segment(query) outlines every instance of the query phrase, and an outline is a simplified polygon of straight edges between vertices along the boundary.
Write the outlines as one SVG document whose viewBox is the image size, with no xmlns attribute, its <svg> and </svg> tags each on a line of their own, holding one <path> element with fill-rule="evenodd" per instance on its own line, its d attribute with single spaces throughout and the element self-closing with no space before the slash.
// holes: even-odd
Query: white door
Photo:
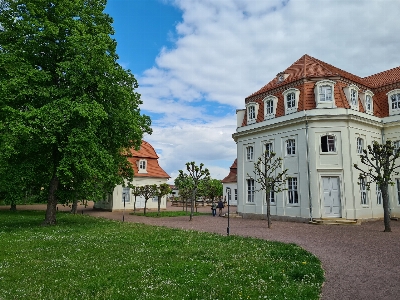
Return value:
<svg viewBox="0 0 400 300">
<path fill-rule="evenodd" d="M 322 177 L 323 189 L 323 201 L 324 217 L 341 217 L 341 207 L 340 192 L 339 177 Z"/>
</svg>

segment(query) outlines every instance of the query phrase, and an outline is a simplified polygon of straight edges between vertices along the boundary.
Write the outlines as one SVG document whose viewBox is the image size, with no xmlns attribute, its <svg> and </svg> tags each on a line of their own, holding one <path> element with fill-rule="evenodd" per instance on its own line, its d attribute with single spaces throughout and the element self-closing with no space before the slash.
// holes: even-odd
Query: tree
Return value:
<svg viewBox="0 0 400 300">
<path fill-rule="evenodd" d="M 212 200 L 213 202 L 216 197 L 221 197 L 223 194 L 223 186 L 221 181 L 217 179 L 215 179 L 209 178 L 211 179 L 205 180 L 200 182 L 199 186 L 199 190 L 200 190 L 202 195 L 208 198 Z"/>
<path fill-rule="evenodd" d="M 158 202 L 158 211 L 157 216 L 159 216 L 160 212 L 160 206 L 162 197 L 171 193 L 171 189 L 169 185 L 165 183 L 163 183 L 159 185 L 157 190 L 156 193 L 157 198 Z"/>
<path fill-rule="evenodd" d="M 195 162 L 191 161 L 193 162 L 190 162 L 186 163 L 186 167 L 187 175 L 185 172 L 184 174 L 182 170 L 179 170 L 179 176 L 178 176 L 182 182 L 187 182 L 185 183 L 192 181 L 192 195 L 191 206 L 190 221 L 192 220 L 197 190 L 200 182 L 203 180 L 209 180 L 210 176 L 209 170 L 206 168 L 203 169 L 204 165 L 205 164 L 201 163 L 200 166 L 196 166 Z"/>
<path fill-rule="evenodd" d="M 187 174 L 182 175 L 184 176 L 179 176 L 175 179 L 174 183 L 177 188 L 179 189 L 179 195 L 182 200 L 186 205 L 186 211 L 187 209 L 187 200 L 191 198 L 194 184 L 193 179 L 188 176 L 187 175 Z M 185 209 L 185 205 L 183 205 L 183 210 Z"/>
<path fill-rule="evenodd" d="M 134 91 L 139 85 L 129 70 L 125 70 L 117 63 L 116 42 L 113 38 L 112 19 L 104 11 L 106 0 L 77 0 L 73 1 L 57 0 L 13 0 L 0 7 L 0 134 L 1 138 L 0 151 L 5 155 L 2 164 L 15 169 L 18 174 L 26 175 L 22 163 L 16 159 L 22 155 L 30 167 L 29 174 L 42 174 L 34 177 L 35 187 L 45 187 L 47 191 L 47 208 L 44 224 L 56 224 L 56 207 L 61 187 L 64 193 L 63 198 L 71 200 L 78 191 L 82 198 L 101 199 L 105 192 L 111 192 L 114 186 L 132 178 L 133 172 L 127 158 L 130 148 L 139 148 L 144 133 L 151 133 L 150 118 L 140 113 L 140 95 Z M 28 190 L 33 180 L 27 180 L 22 188 Z"/>
<path fill-rule="evenodd" d="M 390 218 L 389 197 L 388 189 L 389 185 L 393 185 L 392 175 L 397 175 L 400 173 L 394 170 L 399 169 L 400 165 L 396 165 L 396 159 L 400 156 L 400 152 L 390 140 L 387 140 L 385 144 L 379 144 L 378 142 L 374 141 L 372 145 L 368 145 L 367 149 L 363 149 L 363 154 L 360 155 L 361 163 L 367 166 L 368 170 L 366 171 L 361 168 L 355 163 L 353 167 L 360 171 L 359 180 L 364 182 L 369 191 L 371 182 L 375 182 L 381 191 L 382 195 L 382 201 L 384 213 L 384 232 L 391 232 Z"/>
<path fill-rule="evenodd" d="M 134 214 L 136 211 L 136 202 L 137 196 L 140 196 L 141 194 L 141 187 L 137 186 L 130 186 L 132 190 L 132 194 L 134 195 Z"/>
<path fill-rule="evenodd" d="M 153 184 L 154 185 L 148 185 L 142 186 L 140 187 L 141 191 L 141 195 L 143 196 L 145 200 L 144 215 L 146 215 L 147 203 L 147 201 L 155 196 L 157 192 L 157 185 Z"/>
<path fill-rule="evenodd" d="M 265 191 L 267 207 L 267 214 L 268 228 L 271 228 L 270 208 L 271 198 L 270 196 L 283 191 L 286 180 L 287 169 L 278 172 L 278 170 L 282 168 L 282 157 L 275 157 L 276 153 L 266 150 L 257 160 L 254 164 L 254 168 L 255 180 L 261 187 L 256 191 Z"/>
</svg>

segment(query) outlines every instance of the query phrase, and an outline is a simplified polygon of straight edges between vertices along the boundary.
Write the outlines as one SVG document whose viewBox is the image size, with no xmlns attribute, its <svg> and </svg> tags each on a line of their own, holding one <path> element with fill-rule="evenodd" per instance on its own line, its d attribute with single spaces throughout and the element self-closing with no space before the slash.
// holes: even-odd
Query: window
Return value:
<svg viewBox="0 0 400 300">
<path fill-rule="evenodd" d="M 247 124 L 249 125 L 251 124 L 256 123 L 257 119 L 258 109 L 258 103 L 254 102 L 250 102 L 246 104 L 247 114 Z"/>
<path fill-rule="evenodd" d="M 144 160 L 140 160 L 139 163 L 139 169 L 146 169 L 146 161 Z"/>
<path fill-rule="evenodd" d="M 400 179 L 396 179 L 397 193 L 398 205 L 400 205 Z"/>
<path fill-rule="evenodd" d="M 237 193 L 237 189 L 234 189 L 234 198 L 235 196 L 234 200 L 237 201 L 237 195 L 238 197 Z"/>
<path fill-rule="evenodd" d="M 158 202 L 158 196 L 154 196 L 152 199 L 153 202 Z"/>
<path fill-rule="evenodd" d="M 394 150 L 394 154 L 398 152 L 400 148 L 400 140 L 393 142 Z"/>
<path fill-rule="evenodd" d="M 356 85 L 352 84 L 344 88 L 343 89 L 345 94 L 351 109 L 355 110 L 359 110 L 358 99 L 358 95 L 359 89 Z"/>
<path fill-rule="evenodd" d="M 360 179 L 360 184 L 359 182 L 360 187 L 361 199 L 361 203 L 362 205 L 366 205 L 368 204 L 367 201 L 367 191 L 365 181 L 365 179 Z"/>
<path fill-rule="evenodd" d="M 249 106 L 248 109 L 248 116 L 249 120 L 255 119 L 255 107 L 253 106 Z"/>
<path fill-rule="evenodd" d="M 270 203 L 271 204 L 275 204 L 275 195 L 274 191 L 270 191 L 268 196 Z"/>
<path fill-rule="evenodd" d="M 325 136 L 321 136 L 321 151 L 324 152 L 336 152 L 335 140 L 335 136 L 331 135 L 323 135 Z"/>
<path fill-rule="evenodd" d="M 357 154 L 361 154 L 363 153 L 364 145 L 364 140 L 362 138 L 358 137 L 357 140 Z"/>
<path fill-rule="evenodd" d="M 123 187 L 122 194 L 122 199 L 121 197 L 122 203 L 129 203 L 130 201 L 130 188 Z"/>
<path fill-rule="evenodd" d="M 376 184 L 376 192 L 377 200 L 377 204 L 381 205 L 382 203 L 382 193 L 380 188 L 378 184 Z"/>
<path fill-rule="evenodd" d="M 294 88 L 291 88 L 283 92 L 284 101 L 285 107 L 285 114 L 289 114 L 297 112 L 299 98 L 300 92 L 299 90 Z"/>
<path fill-rule="evenodd" d="M 296 153 L 295 143 L 295 139 L 288 139 L 286 142 L 286 154 L 289 155 L 295 155 Z"/>
<path fill-rule="evenodd" d="M 372 97 L 370 95 L 366 95 L 365 102 L 365 108 L 367 111 L 371 111 L 372 109 Z"/>
<path fill-rule="evenodd" d="M 334 88 L 335 82 L 330 80 L 321 80 L 323 81 L 318 81 L 315 85 L 314 90 L 316 106 L 316 108 L 335 108 Z"/>
<path fill-rule="evenodd" d="M 265 152 L 269 152 L 267 153 L 269 154 L 273 152 L 273 147 L 272 143 L 266 143 L 264 144 L 265 150 Z"/>
<path fill-rule="evenodd" d="M 247 161 L 252 161 L 253 159 L 254 153 L 253 146 L 250 146 L 246 147 L 246 153 Z"/>
<path fill-rule="evenodd" d="M 254 203 L 254 198 L 255 190 L 254 179 L 247 179 L 247 202 L 250 203 Z"/>
<path fill-rule="evenodd" d="M 364 92 L 359 92 L 360 99 L 362 100 L 365 111 L 365 113 L 372 115 L 373 115 L 373 98 L 374 94 L 369 90 L 365 90 Z"/>
<path fill-rule="evenodd" d="M 298 204 L 298 199 L 297 182 L 297 178 L 295 177 L 290 177 L 292 178 L 288 178 L 288 203 L 291 204 Z"/>
<path fill-rule="evenodd" d="M 227 200 L 229 203 L 231 200 L 231 188 L 227 187 L 229 188 L 226 188 Z"/>
<path fill-rule="evenodd" d="M 319 87 L 319 101 L 324 102 L 328 101 L 332 101 L 332 86 L 330 85 L 323 85 Z"/>
<path fill-rule="evenodd" d="M 350 92 L 350 98 L 351 104 L 352 106 L 356 106 L 358 104 L 357 97 L 357 91 L 355 89 L 351 89 Z"/>
<path fill-rule="evenodd" d="M 400 114 L 400 89 L 396 89 L 387 93 L 388 99 L 389 111 L 389 115 L 395 115 Z"/>
<path fill-rule="evenodd" d="M 263 101 L 264 101 L 264 120 L 271 119 L 275 117 L 277 104 L 278 98 L 274 96 L 270 95 L 271 96 L 267 96 Z"/>
</svg>

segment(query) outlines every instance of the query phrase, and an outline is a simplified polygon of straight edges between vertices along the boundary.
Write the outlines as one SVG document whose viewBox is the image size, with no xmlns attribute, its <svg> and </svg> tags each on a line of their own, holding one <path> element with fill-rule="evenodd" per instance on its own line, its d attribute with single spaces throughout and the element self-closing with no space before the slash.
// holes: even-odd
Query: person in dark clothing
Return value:
<svg viewBox="0 0 400 300">
<path fill-rule="evenodd" d="M 211 207 L 212 211 L 212 215 L 215 216 L 216 216 L 216 211 L 217 205 L 213 200 Z"/>
<path fill-rule="evenodd" d="M 221 198 L 218 203 L 217 207 L 219 210 L 219 216 L 221 216 L 222 212 L 223 207 L 224 209 L 224 205 Z"/>
</svg>

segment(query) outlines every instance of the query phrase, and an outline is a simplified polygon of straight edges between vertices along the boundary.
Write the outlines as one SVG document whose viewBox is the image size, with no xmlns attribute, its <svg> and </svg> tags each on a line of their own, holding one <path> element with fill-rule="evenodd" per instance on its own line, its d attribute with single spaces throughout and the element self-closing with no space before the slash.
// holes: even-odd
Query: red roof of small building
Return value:
<svg viewBox="0 0 400 300">
<path fill-rule="evenodd" d="M 236 158 L 234 162 L 231 166 L 230 169 L 230 173 L 222 180 L 220 181 L 223 183 L 233 183 L 237 182 L 237 160 Z"/>
<path fill-rule="evenodd" d="M 141 147 L 138 151 L 131 148 L 132 157 L 127 158 L 131 163 L 134 171 L 135 177 L 144 177 L 167 178 L 171 177 L 159 166 L 158 162 L 158 158 L 159 158 L 154 149 L 148 142 L 142 141 Z M 138 161 L 144 158 L 147 162 L 147 168 L 146 166 L 147 173 L 138 173 Z"/>
</svg>

